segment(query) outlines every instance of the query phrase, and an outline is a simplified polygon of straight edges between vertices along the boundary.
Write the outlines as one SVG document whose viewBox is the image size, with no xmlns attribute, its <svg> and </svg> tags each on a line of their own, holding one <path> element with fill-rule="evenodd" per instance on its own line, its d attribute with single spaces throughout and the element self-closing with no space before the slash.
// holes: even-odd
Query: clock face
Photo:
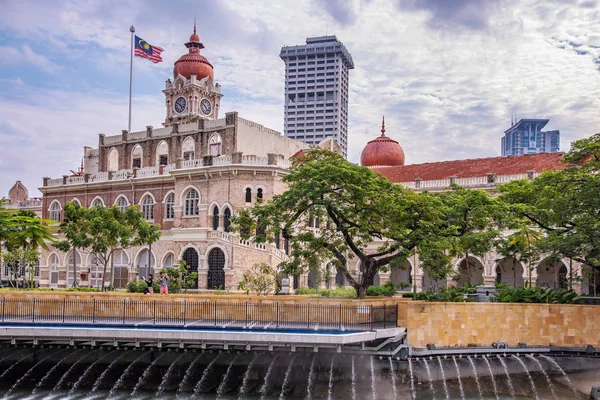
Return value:
<svg viewBox="0 0 600 400">
<path fill-rule="evenodd" d="M 200 109 L 201 113 L 205 115 L 209 115 L 211 112 L 211 107 L 212 109 L 211 103 L 208 99 L 204 98 L 206 99 L 202 99 L 200 103 Z"/>
<path fill-rule="evenodd" d="M 186 101 L 184 97 L 180 97 L 176 99 L 174 106 L 175 111 L 178 113 L 182 113 L 186 108 Z"/>
</svg>

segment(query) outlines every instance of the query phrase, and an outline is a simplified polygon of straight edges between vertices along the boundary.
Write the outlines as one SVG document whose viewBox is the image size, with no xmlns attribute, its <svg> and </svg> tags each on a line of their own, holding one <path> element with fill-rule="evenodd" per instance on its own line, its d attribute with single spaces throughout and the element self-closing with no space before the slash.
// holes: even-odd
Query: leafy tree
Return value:
<svg viewBox="0 0 600 400">
<path fill-rule="evenodd" d="M 88 248 L 98 259 L 103 266 L 102 288 L 104 289 L 107 270 L 112 257 L 118 249 L 126 249 L 130 247 L 147 245 L 157 241 L 161 235 L 160 226 L 150 224 L 144 219 L 143 214 L 134 206 L 122 211 L 117 207 L 106 208 L 101 206 L 86 208 L 79 207 L 68 203 L 65 207 L 65 217 L 70 218 L 61 228 L 66 236 L 65 242 L 59 245 L 65 249 L 74 248 Z"/>
<path fill-rule="evenodd" d="M 273 293 L 277 290 L 277 280 L 278 278 L 277 271 L 264 262 L 259 264 L 255 264 L 248 270 L 244 271 L 242 278 L 238 285 L 238 289 L 243 291 L 247 294 L 251 293 L 255 293 L 258 295 L 266 295 Z"/>
<path fill-rule="evenodd" d="M 591 137 L 573 142 L 571 151 L 565 154 L 564 161 L 573 164 L 560 171 L 547 171 L 531 181 L 525 180 L 511 182 L 500 186 L 502 200 L 511 205 L 512 212 L 545 233 L 539 244 L 543 249 L 549 249 L 578 261 L 600 272 L 600 215 L 598 211 L 600 207 L 600 148 L 600 133 Z"/>
<path fill-rule="evenodd" d="M 179 264 L 176 266 L 162 270 L 161 272 L 165 272 L 169 279 L 168 284 L 170 294 L 171 293 L 178 293 L 182 291 L 186 293 L 188 289 L 195 288 L 197 287 L 198 271 L 192 271 L 184 260 L 179 260 Z"/>
<path fill-rule="evenodd" d="M 253 238 L 257 243 L 271 241 L 280 235 L 289 240 L 291 251 L 289 260 L 282 263 L 280 267 L 286 274 L 294 275 L 333 259 L 334 268 L 343 273 L 348 283 L 356 289 L 357 297 L 364 298 L 368 287 L 373 285 L 374 277 L 380 269 L 391 262 L 405 260 L 418 245 L 423 265 L 434 270 L 447 271 L 449 262 L 447 253 L 452 244 L 452 238 L 463 235 L 459 227 L 451 224 L 455 219 L 447 215 L 448 207 L 444 198 L 425 192 L 419 194 L 393 183 L 369 169 L 352 164 L 339 155 L 325 150 L 316 149 L 311 151 L 303 159 L 294 161 L 289 174 L 282 179 L 289 185 L 288 190 L 271 201 L 240 212 L 234 220 L 235 228 L 247 240 L 252 232 L 258 230 L 262 233 Z M 349 259 L 360 259 L 362 272 L 356 280 L 348 270 Z M 372 250 L 367 248 L 375 239 L 383 243 L 378 249 Z M 317 219 L 322 222 L 318 230 L 310 229 L 309 223 Z"/>
<path fill-rule="evenodd" d="M 90 227 L 89 212 L 78 204 L 66 203 L 64 210 L 64 221 L 61 223 L 59 232 L 66 238 L 54 244 L 56 248 L 66 253 L 72 250 L 73 258 L 73 287 L 77 287 L 77 258 L 75 252 L 79 249 L 86 249 L 91 246 L 94 239 L 89 233 Z"/>
</svg>

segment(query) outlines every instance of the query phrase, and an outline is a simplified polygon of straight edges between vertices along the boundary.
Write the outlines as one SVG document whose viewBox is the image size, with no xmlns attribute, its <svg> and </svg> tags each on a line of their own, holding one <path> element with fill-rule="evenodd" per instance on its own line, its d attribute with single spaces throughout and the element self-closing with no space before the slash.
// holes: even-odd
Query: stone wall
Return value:
<svg viewBox="0 0 600 400">
<path fill-rule="evenodd" d="M 489 346 L 494 342 L 506 342 L 511 346 L 515 346 L 519 343 L 525 343 L 530 346 L 550 346 L 583 347 L 589 344 L 600 348 L 600 309 L 596 306 L 574 305 L 484 303 L 399 302 L 398 307 L 398 325 L 407 328 L 409 344 L 416 348 L 424 348 L 429 344 L 433 344 L 437 347 L 448 347 Z"/>
</svg>

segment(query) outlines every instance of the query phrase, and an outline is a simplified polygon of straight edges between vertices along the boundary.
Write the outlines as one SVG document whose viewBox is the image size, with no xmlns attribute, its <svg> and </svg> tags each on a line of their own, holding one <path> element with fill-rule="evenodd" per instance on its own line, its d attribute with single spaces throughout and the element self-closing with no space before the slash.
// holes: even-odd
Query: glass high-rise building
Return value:
<svg viewBox="0 0 600 400">
<path fill-rule="evenodd" d="M 347 156 L 348 140 L 348 112 L 349 70 L 355 68 L 351 55 L 342 43 L 334 36 L 320 36 L 306 39 L 306 44 L 295 46 L 285 46 L 281 49 L 280 57 L 285 63 L 285 76 L 284 135 L 302 141 L 308 144 L 318 144 L 325 139 L 331 137 L 339 144 L 345 157 Z"/>
<path fill-rule="evenodd" d="M 521 119 L 504 132 L 504 136 L 501 139 L 501 156 L 532 154 L 558 152 L 560 143 L 560 130 L 546 131 L 542 131 L 550 119 Z"/>
</svg>

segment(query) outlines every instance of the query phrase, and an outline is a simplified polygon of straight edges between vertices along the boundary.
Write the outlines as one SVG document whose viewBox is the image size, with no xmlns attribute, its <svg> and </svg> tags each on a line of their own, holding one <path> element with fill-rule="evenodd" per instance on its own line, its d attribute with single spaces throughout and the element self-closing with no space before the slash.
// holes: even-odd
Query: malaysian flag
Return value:
<svg viewBox="0 0 600 400">
<path fill-rule="evenodd" d="M 137 36 L 135 36 L 135 53 L 134 51 L 135 56 L 144 58 L 148 59 L 154 63 L 162 62 L 163 61 L 160 55 L 165 49 L 156 46 L 152 46 L 144 40 Z"/>
</svg>

